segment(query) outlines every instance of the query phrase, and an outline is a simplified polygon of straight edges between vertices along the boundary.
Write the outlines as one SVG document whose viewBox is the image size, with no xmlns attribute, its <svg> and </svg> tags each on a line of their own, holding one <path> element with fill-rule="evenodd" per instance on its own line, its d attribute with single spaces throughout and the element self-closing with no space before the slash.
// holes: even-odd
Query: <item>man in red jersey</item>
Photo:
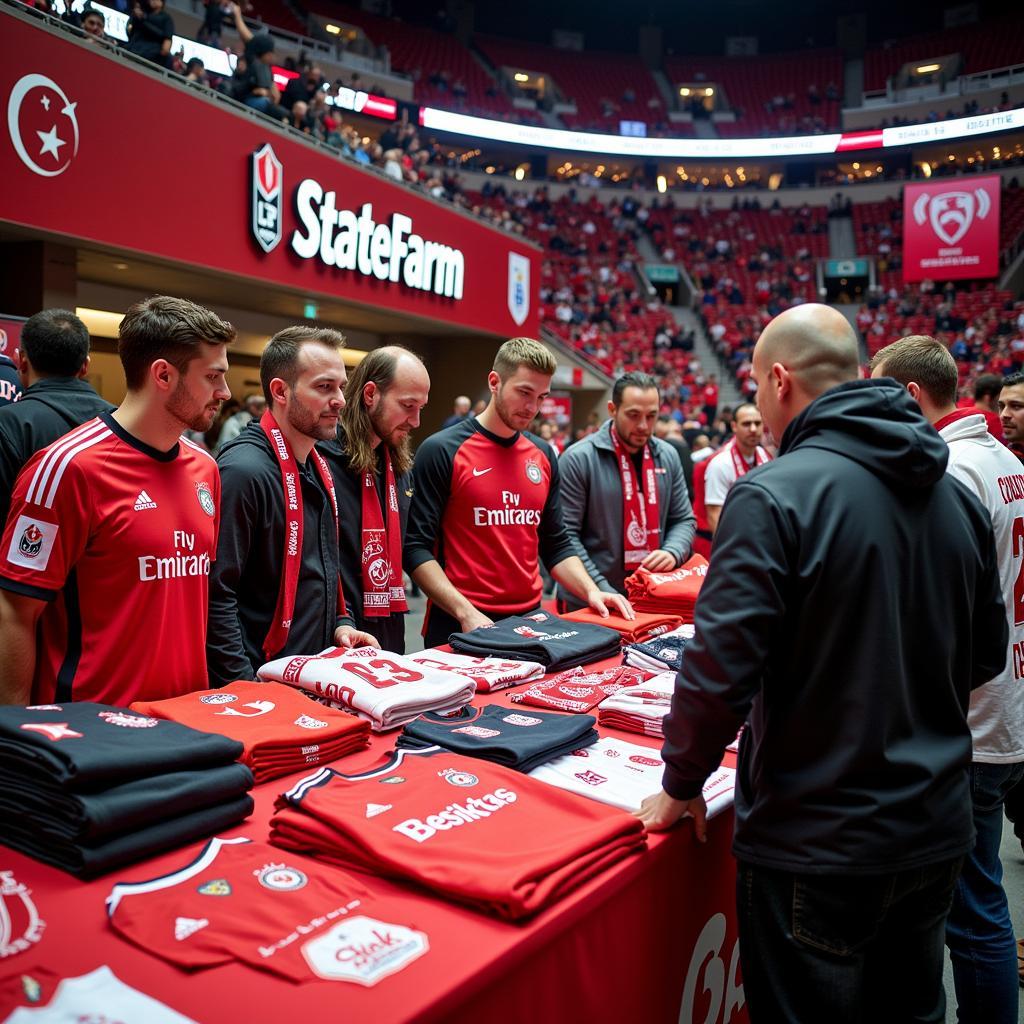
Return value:
<svg viewBox="0 0 1024 1024">
<path fill-rule="evenodd" d="M 632 611 L 624 596 L 601 591 L 588 574 L 565 527 L 560 501 L 557 461 L 550 445 L 526 431 L 548 393 L 556 364 L 550 353 L 536 340 L 515 337 L 500 347 L 487 380 L 492 399 L 484 411 L 428 438 L 418 450 L 414 467 L 414 491 L 404 553 L 405 568 L 431 600 L 424 628 L 426 647 L 442 645 L 451 633 L 490 625 L 494 619 L 529 612 L 539 607 L 542 589 L 538 566 L 541 557 L 558 583 L 583 603 L 606 615 L 606 607 L 632 619 Z"/>
<path fill-rule="evenodd" d="M 0 682 L 0 702 L 18 704 L 87 700 L 117 704 L 170 697 L 204 687 L 208 577 L 216 546 L 220 484 L 216 463 L 207 453 L 181 436 L 184 430 L 207 431 L 230 392 L 226 384 L 226 347 L 235 337 L 235 329 L 210 311 L 183 299 L 157 295 L 130 307 L 119 328 L 119 350 L 128 389 L 120 408 L 92 419 L 35 455 L 18 476 L 0 552 L 0 657 L 6 667 Z"/>
</svg>

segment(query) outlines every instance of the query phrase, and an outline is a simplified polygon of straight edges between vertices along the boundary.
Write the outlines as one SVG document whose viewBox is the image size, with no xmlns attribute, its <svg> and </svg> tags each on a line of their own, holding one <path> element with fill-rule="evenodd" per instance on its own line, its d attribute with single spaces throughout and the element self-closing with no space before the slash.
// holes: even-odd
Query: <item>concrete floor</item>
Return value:
<svg viewBox="0 0 1024 1024">
<path fill-rule="evenodd" d="M 1005 822 L 1001 851 L 1004 868 L 1004 883 L 1016 932 L 1019 937 L 1024 936 L 1024 854 L 1020 842 L 1016 840 L 1009 822 Z M 423 644 L 420 632 L 426 601 L 421 597 L 409 597 L 410 613 L 406 622 L 406 649 L 409 653 L 423 649 Z M 952 974 L 947 955 L 944 981 L 947 995 L 947 1024 L 956 1024 L 956 1012 Z M 1018 1019 L 1024 1024 L 1024 1001 L 1022 1001 L 1022 1009 Z"/>
</svg>

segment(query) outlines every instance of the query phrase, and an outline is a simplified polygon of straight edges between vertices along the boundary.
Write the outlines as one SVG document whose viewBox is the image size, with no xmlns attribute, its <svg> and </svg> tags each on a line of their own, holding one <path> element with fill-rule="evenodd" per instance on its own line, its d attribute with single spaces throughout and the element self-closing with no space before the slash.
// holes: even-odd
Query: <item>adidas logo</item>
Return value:
<svg viewBox="0 0 1024 1024">
<path fill-rule="evenodd" d="M 180 917 L 175 919 L 175 940 L 181 941 L 187 938 L 196 932 L 209 925 L 208 919 L 195 919 Z"/>
<path fill-rule="evenodd" d="M 366 806 L 366 818 L 370 819 L 391 809 L 393 805 L 389 804 L 384 804 L 368 803 Z"/>
<path fill-rule="evenodd" d="M 157 504 L 151 498 L 145 490 L 142 490 L 136 499 L 134 506 L 134 511 L 139 511 L 147 509 L 157 509 Z"/>
</svg>

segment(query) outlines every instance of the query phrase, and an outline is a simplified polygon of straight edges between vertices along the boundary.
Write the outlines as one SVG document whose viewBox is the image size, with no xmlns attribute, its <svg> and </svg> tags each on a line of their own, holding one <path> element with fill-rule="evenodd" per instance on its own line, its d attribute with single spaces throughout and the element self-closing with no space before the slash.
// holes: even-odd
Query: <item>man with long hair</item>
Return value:
<svg viewBox="0 0 1024 1024">
<path fill-rule="evenodd" d="M 399 346 L 387 346 L 368 353 L 348 379 L 336 439 L 322 445 L 334 479 L 339 503 L 341 576 L 347 608 L 358 629 L 374 637 L 381 649 L 404 654 L 406 601 L 402 572 L 402 550 L 412 490 L 411 476 L 412 460 L 410 433 L 419 426 L 421 412 L 427 403 L 431 379 L 419 357 Z"/>
</svg>

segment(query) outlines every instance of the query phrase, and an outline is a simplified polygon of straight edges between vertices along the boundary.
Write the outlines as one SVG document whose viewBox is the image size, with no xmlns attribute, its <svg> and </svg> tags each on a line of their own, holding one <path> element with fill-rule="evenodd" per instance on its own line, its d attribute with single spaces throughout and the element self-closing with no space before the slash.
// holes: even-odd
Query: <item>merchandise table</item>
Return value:
<svg viewBox="0 0 1024 1024">
<path fill-rule="evenodd" d="M 23 951 L 0 957 L 0 979 L 44 967 L 65 977 L 82 975 L 105 963 L 123 981 L 203 1024 L 302 1020 L 395 1021 L 623 1021 L 723 1024 L 747 1020 L 740 976 L 734 900 L 735 866 L 730 850 L 733 817 L 731 808 L 709 822 L 708 844 L 699 844 L 686 821 L 668 833 L 650 836 L 647 850 L 618 863 L 524 924 L 510 924 L 396 883 L 374 878 L 373 890 L 401 902 L 401 923 L 426 933 L 430 951 L 370 988 L 345 982 L 313 981 L 299 985 L 238 963 L 186 972 L 122 939 L 106 922 L 105 899 L 116 882 L 144 882 L 189 864 L 203 845 L 196 843 L 85 883 L 0 845 L 0 925 L 7 909 L 14 942 L 26 915 L 10 913 L 18 897 L 10 895 L 17 883 L 26 886 L 43 926 L 40 938 Z M 266 841 L 275 797 L 307 773 L 302 772 L 264 784 L 253 791 L 256 807 L 250 819 L 220 835 Z M 397 731 L 374 737 L 371 748 L 334 763 L 345 774 L 367 770 L 393 748 Z M 658 749 L 661 740 L 601 727 L 600 733 Z M 478 696 L 474 703 L 510 704 L 512 689 Z M 280 861 L 305 859 L 282 850 Z M 0 1005 L 0 1021 L 12 1007 Z"/>
</svg>

